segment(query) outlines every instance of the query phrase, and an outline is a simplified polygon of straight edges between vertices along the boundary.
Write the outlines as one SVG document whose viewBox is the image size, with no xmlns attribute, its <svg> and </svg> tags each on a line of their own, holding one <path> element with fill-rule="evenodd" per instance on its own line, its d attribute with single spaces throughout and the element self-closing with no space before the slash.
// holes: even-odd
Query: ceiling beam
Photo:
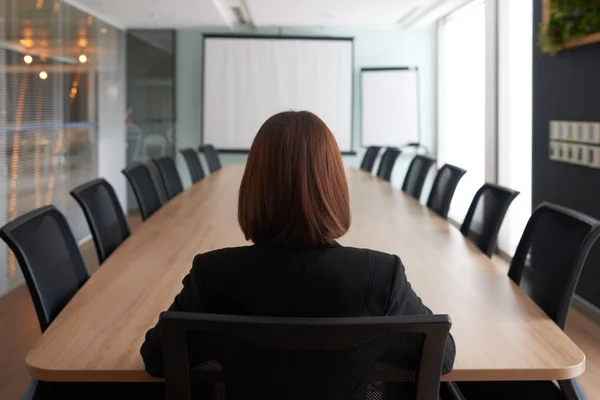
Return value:
<svg viewBox="0 0 600 400">
<path fill-rule="evenodd" d="M 88 6 L 82 4 L 77 0 L 62 0 L 63 3 L 66 3 L 80 10 L 81 11 L 93 16 L 105 23 L 110 25 L 120 30 L 124 31 L 128 28 L 121 23 L 112 19 L 112 18 L 105 15 L 93 9 Z"/>
<path fill-rule="evenodd" d="M 413 14 L 411 18 L 406 19 L 400 24 L 404 28 L 415 28 L 413 29 L 423 28 L 432 24 L 438 20 L 443 18 L 448 15 L 474 1 L 475 0 L 439 0 L 428 7 L 423 9 L 421 12 Z"/>
<path fill-rule="evenodd" d="M 235 17 L 231 11 L 229 4 L 224 4 L 224 0 L 212 0 L 213 4 L 223 19 L 228 28 L 234 28 L 235 24 Z"/>
</svg>

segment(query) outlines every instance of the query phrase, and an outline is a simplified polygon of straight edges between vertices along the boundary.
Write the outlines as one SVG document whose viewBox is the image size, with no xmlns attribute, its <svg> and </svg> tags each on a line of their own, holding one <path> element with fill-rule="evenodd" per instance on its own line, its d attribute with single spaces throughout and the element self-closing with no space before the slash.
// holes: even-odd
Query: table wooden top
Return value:
<svg viewBox="0 0 600 400">
<path fill-rule="evenodd" d="M 408 278 L 426 305 L 436 313 L 449 314 L 454 322 L 451 331 L 455 339 L 457 351 L 454 369 L 444 380 L 559 380 L 580 376 L 585 370 L 585 355 L 516 285 L 454 227 L 419 203 L 390 185 L 354 168 L 348 168 L 353 223 L 350 230 L 339 242 L 344 245 L 369 248 L 399 254 L 405 266 Z M 212 174 L 167 203 L 116 250 L 74 297 L 28 354 L 26 360 L 31 377 L 46 381 L 153 381 L 145 372 L 139 350 L 146 331 L 156 323 L 160 312 L 167 309 L 182 286 L 181 281 L 188 272 L 195 254 L 220 248 L 247 244 L 237 224 L 237 195 L 244 166 L 230 166 Z"/>
</svg>

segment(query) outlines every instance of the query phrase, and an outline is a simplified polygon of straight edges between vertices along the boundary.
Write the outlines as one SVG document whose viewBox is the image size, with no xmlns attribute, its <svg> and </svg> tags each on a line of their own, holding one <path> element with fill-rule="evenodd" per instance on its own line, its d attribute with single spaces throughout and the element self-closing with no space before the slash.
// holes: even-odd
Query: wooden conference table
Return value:
<svg viewBox="0 0 600 400">
<path fill-rule="evenodd" d="M 457 351 L 454 369 L 444 380 L 559 380 L 580 376 L 585 370 L 585 355 L 517 286 L 455 228 L 416 201 L 390 185 L 354 168 L 348 168 L 353 222 L 350 230 L 339 242 L 344 245 L 376 249 L 400 255 L 414 289 L 434 312 L 449 314 L 454 322 L 451 331 L 455 339 Z M 195 254 L 225 247 L 246 244 L 237 222 L 237 195 L 244 166 L 230 166 L 212 174 L 167 203 L 116 250 L 74 297 L 27 355 L 26 361 L 32 377 L 45 381 L 155 381 L 145 373 L 139 350 L 146 331 L 156 323 L 160 312 L 167 309 L 182 286 L 181 281 L 188 272 Z"/>
</svg>

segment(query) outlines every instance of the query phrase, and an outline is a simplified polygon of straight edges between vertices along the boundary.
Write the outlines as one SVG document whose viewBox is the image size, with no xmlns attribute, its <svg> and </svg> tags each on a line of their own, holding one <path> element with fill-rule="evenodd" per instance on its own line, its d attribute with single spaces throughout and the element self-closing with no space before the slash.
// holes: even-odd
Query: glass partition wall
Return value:
<svg viewBox="0 0 600 400">
<path fill-rule="evenodd" d="M 146 162 L 154 158 L 165 156 L 178 157 L 175 153 L 175 30 L 128 30 L 127 36 L 127 163 L 140 162 Z M 137 206 L 134 196 L 130 193 L 128 203 L 129 210 L 137 210 Z"/>
<path fill-rule="evenodd" d="M 118 84 L 125 78 L 118 75 L 119 63 L 108 64 L 102 60 L 123 58 L 118 51 L 120 42 L 124 41 L 123 33 L 111 26 L 63 2 L 48 0 L 2 0 L 0 7 L 0 226 L 26 212 L 45 205 L 53 204 L 65 214 L 77 239 L 85 239 L 89 234 L 86 222 L 79 208 L 69 195 L 71 188 L 98 176 L 99 103 L 108 101 L 116 104 L 119 96 L 124 95 Z M 0 243 L 0 294 L 23 281 L 14 256 Z M 99 90 L 99 77 L 110 76 L 115 83 L 106 90 Z"/>
</svg>

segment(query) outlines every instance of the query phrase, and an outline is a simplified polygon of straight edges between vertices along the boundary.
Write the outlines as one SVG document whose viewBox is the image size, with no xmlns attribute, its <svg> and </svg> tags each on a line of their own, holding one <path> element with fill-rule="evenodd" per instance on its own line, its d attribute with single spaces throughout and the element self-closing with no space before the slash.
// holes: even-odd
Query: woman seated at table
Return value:
<svg viewBox="0 0 600 400">
<path fill-rule="evenodd" d="M 168 310 L 238 315 L 290 317 L 349 317 L 432 314 L 413 290 L 405 274 L 405 270 L 398 256 L 371 250 L 340 246 L 335 240 L 347 232 L 351 222 L 348 186 L 341 156 L 333 134 L 322 120 L 312 113 L 290 111 L 277 114 L 266 121 L 257 133 L 251 148 L 239 192 L 238 218 L 242 233 L 255 245 L 217 250 L 195 256 L 190 273 L 183 280 L 183 288 Z M 157 326 L 148 331 L 141 351 L 147 372 L 154 377 L 164 377 L 161 336 Z M 444 373 L 452 369 L 455 353 L 452 337 L 447 341 L 444 363 Z"/>
</svg>

